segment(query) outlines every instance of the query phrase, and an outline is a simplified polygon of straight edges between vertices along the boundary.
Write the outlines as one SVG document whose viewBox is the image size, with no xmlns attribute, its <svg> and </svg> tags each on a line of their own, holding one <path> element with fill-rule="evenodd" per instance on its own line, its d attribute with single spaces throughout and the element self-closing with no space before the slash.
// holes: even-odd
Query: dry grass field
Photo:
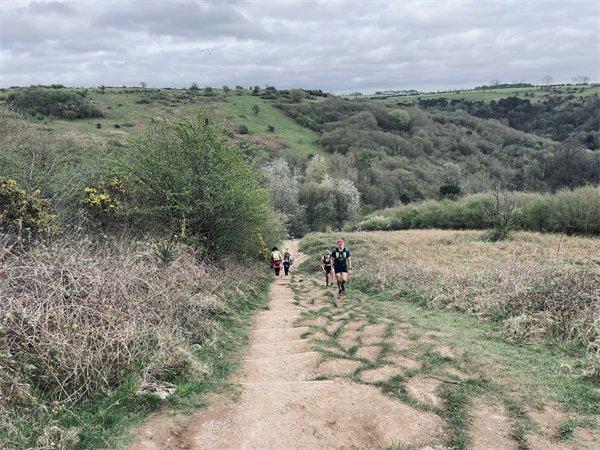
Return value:
<svg viewBox="0 0 600 450">
<path fill-rule="evenodd" d="M 334 234 L 311 235 L 303 240 L 301 247 L 310 257 L 302 269 L 308 279 L 294 285 L 298 303 L 310 305 L 299 325 L 308 326 L 323 358 L 321 379 L 343 378 L 354 382 L 378 387 L 384 393 L 421 411 L 434 412 L 446 421 L 446 435 L 440 441 L 453 448 L 595 448 L 599 441 L 597 425 L 600 400 L 598 384 L 598 314 L 600 287 L 600 240 L 519 232 L 509 241 L 494 243 L 482 241 L 480 232 L 428 230 L 372 233 L 349 233 L 344 236 L 353 256 L 354 273 L 351 278 L 347 298 L 337 299 L 334 291 L 319 287 L 322 281 L 318 275 L 318 258 L 334 241 Z"/>
</svg>

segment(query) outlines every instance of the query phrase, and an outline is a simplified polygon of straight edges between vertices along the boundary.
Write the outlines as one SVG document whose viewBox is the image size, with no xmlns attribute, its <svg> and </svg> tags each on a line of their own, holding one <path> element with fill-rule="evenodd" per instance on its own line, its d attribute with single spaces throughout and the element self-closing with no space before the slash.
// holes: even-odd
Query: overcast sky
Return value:
<svg viewBox="0 0 600 450">
<path fill-rule="evenodd" d="M 556 82 L 570 81 L 573 76 L 587 75 L 594 81 L 600 80 L 600 0 L 582 1 L 335 1 L 108 1 L 37 2 L 0 0 L 0 62 L 2 86 L 59 83 L 72 86 L 115 85 L 138 85 L 143 80 L 150 86 L 186 87 L 195 81 L 201 86 L 244 85 L 317 88 L 332 92 L 371 91 L 382 89 L 408 89 L 431 90 L 488 84 L 490 80 L 539 82 L 544 75 L 551 75 Z"/>
</svg>

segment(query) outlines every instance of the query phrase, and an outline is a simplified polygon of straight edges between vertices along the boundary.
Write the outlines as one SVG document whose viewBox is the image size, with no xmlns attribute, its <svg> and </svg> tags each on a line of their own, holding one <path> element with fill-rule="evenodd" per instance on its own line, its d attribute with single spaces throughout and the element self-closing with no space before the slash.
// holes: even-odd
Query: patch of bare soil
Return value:
<svg viewBox="0 0 600 450">
<path fill-rule="evenodd" d="M 189 427 L 194 430 L 192 438 L 193 447 L 215 449 L 232 448 L 279 449 L 374 448 L 399 444 L 420 447 L 425 446 L 443 430 L 443 420 L 434 414 L 421 412 L 402 403 L 383 396 L 376 388 L 345 381 L 321 381 L 317 382 L 246 386 L 238 408 L 209 408 L 201 412 Z"/>
<path fill-rule="evenodd" d="M 356 357 L 361 359 L 374 360 L 378 358 L 381 353 L 382 348 L 378 346 L 365 346 L 367 347 L 362 347 L 358 349 L 356 353 Z"/>
<path fill-rule="evenodd" d="M 497 405 L 490 405 L 477 401 L 470 410 L 472 419 L 470 429 L 471 444 L 470 449 L 477 450 L 518 449 L 518 444 L 511 438 L 512 430 L 512 425 L 510 419 L 504 414 L 503 409 Z"/>
<path fill-rule="evenodd" d="M 348 350 L 358 344 L 357 340 L 359 336 L 360 335 L 356 332 L 345 331 L 339 339 L 338 337 L 338 342 L 343 349 L 347 351 Z"/>
<path fill-rule="evenodd" d="M 555 404 L 547 404 L 541 409 L 537 409 L 531 408 L 527 410 L 529 416 L 539 428 L 538 433 L 532 433 L 527 436 L 527 440 L 532 450 L 540 450 L 544 449 L 555 450 L 580 449 L 593 449 L 600 448 L 600 438 L 597 431 L 592 429 L 577 428 L 574 432 L 572 438 L 567 442 L 560 442 L 556 440 L 557 439 L 559 426 L 570 417 L 567 414 L 559 410 Z"/>
<path fill-rule="evenodd" d="M 385 381 L 395 376 L 401 375 L 405 372 L 400 368 L 392 366 L 383 366 L 378 368 L 366 370 L 360 373 L 360 378 L 364 381 L 370 383 L 376 383 Z"/>
<path fill-rule="evenodd" d="M 408 380 L 405 386 L 408 393 L 417 400 L 423 403 L 438 407 L 442 407 L 444 403 L 443 401 L 435 392 L 437 388 L 442 382 L 437 379 L 425 376 L 415 376 Z"/>
<path fill-rule="evenodd" d="M 391 343 L 396 350 L 400 351 L 408 348 L 415 343 L 406 335 L 399 333 L 401 334 L 396 334 L 387 340 L 387 342 Z"/>
<path fill-rule="evenodd" d="M 329 376 L 340 376 L 349 375 L 356 371 L 357 368 L 360 367 L 361 363 L 357 361 L 347 359 L 339 358 L 335 358 L 337 359 L 329 360 L 324 362 L 319 365 L 319 373 Z"/>
<path fill-rule="evenodd" d="M 451 347 L 447 346 L 440 346 L 434 349 L 441 355 L 446 358 L 453 358 L 457 357 L 455 352 Z"/>
<path fill-rule="evenodd" d="M 392 357 L 386 357 L 386 359 L 388 359 L 398 366 L 405 368 L 410 368 L 419 369 L 422 365 L 420 361 L 415 360 L 408 358 L 396 356 Z"/>
</svg>

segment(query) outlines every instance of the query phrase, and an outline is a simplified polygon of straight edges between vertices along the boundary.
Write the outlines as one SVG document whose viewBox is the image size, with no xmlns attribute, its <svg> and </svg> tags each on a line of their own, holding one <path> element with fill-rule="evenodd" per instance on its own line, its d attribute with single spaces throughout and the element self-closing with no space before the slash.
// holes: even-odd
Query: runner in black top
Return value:
<svg viewBox="0 0 600 450">
<path fill-rule="evenodd" d="M 331 255 L 334 261 L 334 270 L 338 286 L 338 294 L 341 295 L 345 294 L 345 286 L 348 279 L 348 273 L 351 272 L 351 256 L 350 252 L 345 246 L 344 239 L 339 239 L 337 242 L 337 247 L 332 251 Z"/>
<path fill-rule="evenodd" d="M 321 260 L 321 267 L 324 274 L 325 274 L 326 286 L 333 285 L 332 280 L 332 271 L 333 259 L 330 251 L 326 251 Z"/>
</svg>

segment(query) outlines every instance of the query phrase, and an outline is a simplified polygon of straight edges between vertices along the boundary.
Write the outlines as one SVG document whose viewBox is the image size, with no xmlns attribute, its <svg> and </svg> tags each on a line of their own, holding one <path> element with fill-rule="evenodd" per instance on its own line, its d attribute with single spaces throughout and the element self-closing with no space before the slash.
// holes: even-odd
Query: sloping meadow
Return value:
<svg viewBox="0 0 600 450">
<path fill-rule="evenodd" d="M 581 368 L 573 368 L 580 376 L 597 380 L 600 372 L 600 258 L 600 243 L 597 239 L 572 237 L 562 235 L 519 232 L 510 240 L 499 243 L 487 242 L 480 231 L 408 230 L 397 232 L 369 232 L 349 233 L 344 236 L 353 256 L 353 272 L 350 285 L 375 295 L 384 293 L 386 299 L 394 301 L 414 301 L 428 307 L 460 310 L 494 323 L 506 338 L 559 343 L 565 351 L 588 356 Z M 315 234 L 303 239 L 303 251 L 318 256 L 336 236 L 325 234 Z"/>
<path fill-rule="evenodd" d="M 114 396 L 118 390 L 127 391 L 113 406 L 126 403 L 140 396 L 145 386 L 174 386 L 191 379 L 210 380 L 218 369 L 212 354 L 222 352 L 222 348 L 242 326 L 244 311 L 255 309 L 264 298 L 264 278 L 255 275 L 264 271 L 254 263 L 242 264 L 238 261 L 222 261 L 217 264 L 202 263 L 190 248 L 176 245 L 167 246 L 126 239 L 116 239 L 100 244 L 84 239 L 39 244 L 25 252 L 11 252 L 6 242 L 0 245 L 0 434 L 0 445 L 10 448 L 59 446 L 66 447 L 83 446 L 80 434 L 94 427 L 80 416 L 81 406 Z M 110 429 L 110 424 L 102 423 L 97 428 Z"/>
</svg>

